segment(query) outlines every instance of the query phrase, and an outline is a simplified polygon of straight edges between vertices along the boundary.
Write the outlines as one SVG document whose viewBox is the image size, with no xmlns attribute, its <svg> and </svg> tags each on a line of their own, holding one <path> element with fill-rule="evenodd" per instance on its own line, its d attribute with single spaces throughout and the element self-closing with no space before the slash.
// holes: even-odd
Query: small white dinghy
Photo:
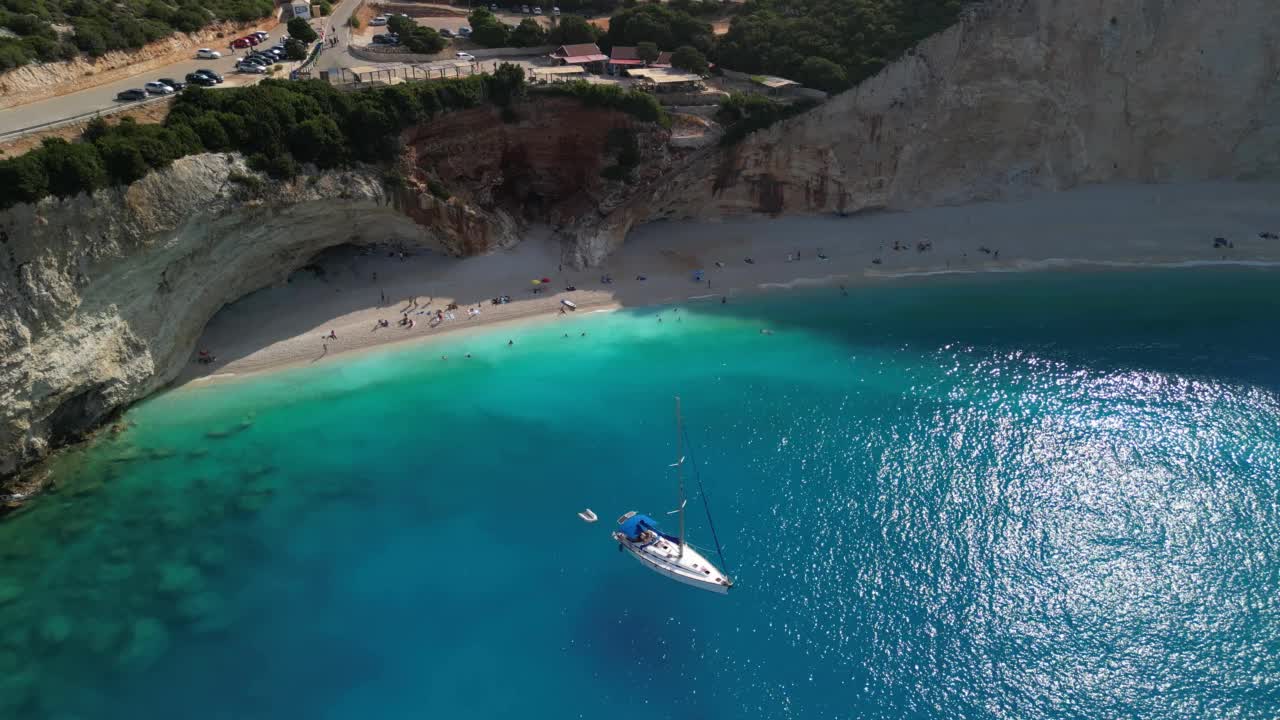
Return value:
<svg viewBox="0 0 1280 720">
<path fill-rule="evenodd" d="M 679 492 L 679 537 L 660 532 L 656 521 L 650 516 L 631 511 L 618 518 L 619 528 L 612 533 L 613 539 L 618 542 L 620 549 L 626 551 L 651 570 L 682 583 L 701 589 L 724 594 L 734 585 L 733 580 L 685 541 L 685 496 L 682 469 L 685 457 L 681 453 L 676 463 Z M 679 398 L 676 398 L 678 444 L 682 444 L 684 434 L 681 424 Z"/>
<path fill-rule="evenodd" d="M 587 508 L 583 511 L 578 513 L 578 516 L 584 521 L 588 523 L 594 523 L 598 520 L 598 516 L 589 508 Z"/>
<path fill-rule="evenodd" d="M 562 305 L 572 311 L 576 311 L 577 305 L 573 301 L 566 299 L 562 299 L 561 302 Z"/>
</svg>

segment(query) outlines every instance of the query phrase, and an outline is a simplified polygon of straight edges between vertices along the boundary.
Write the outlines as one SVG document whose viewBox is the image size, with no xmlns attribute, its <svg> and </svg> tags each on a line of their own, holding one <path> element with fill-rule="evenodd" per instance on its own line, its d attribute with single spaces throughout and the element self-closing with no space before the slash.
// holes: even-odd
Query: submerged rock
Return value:
<svg viewBox="0 0 1280 720">
<path fill-rule="evenodd" d="M 40 638 L 50 645 L 60 645 L 70 637 L 73 627 L 70 619 L 62 615 L 54 615 L 45 619 L 40 628 Z"/>
<path fill-rule="evenodd" d="M 8 603 L 12 602 L 22 596 L 24 590 L 23 586 L 16 581 L 10 578 L 0 578 L 0 605 L 4 605 Z"/>
<path fill-rule="evenodd" d="M 123 668 L 136 671 L 145 669 L 151 666 L 167 652 L 170 644 L 170 633 L 162 622 L 153 618 L 140 618 L 134 622 L 126 646 L 117 658 L 117 665 Z"/>
<path fill-rule="evenodd" d="M 124 581 L 134 576 L 135 572 L 134 566 L 128 563 L 114 562 L 109 562 L 100 566 L 97 573 L 98 581 L 104 584 L 111 584 Z"/>
<path fill-rule="evenodd" d="M 211 569 L 224 567 L 227 562 L 228 558 L 226 550 L 221 545 L 213 544 L 206 544 L 199 547 L 196 551 L 195 556 L 195 560 L 198 564 Z"/>
<path fill-rule="evenodd" d="M 105 654 L 114 648 L 123 634 L 124 628 L 121 623 L 96 618 L 88 620 L 83 623 L 83 632 L 89 649 L 96 654 Z"/>
<path fill-rule="evenodd" d="M 204 580 L 200 571 L 197 567 L 183 563 L 170 563 L 161 567 L 160 578 L 157 588 L 160 592 L 170 594 L 186 594 L 200 591 L 204 585 Z"/>
<path fill-rule="evenodd" d="M 39 673 L 36 669 L 26 668 L 19 672 L 9 673 L 0 676 L 0 716 L 17 718 L 22 716 L 19 711 L 34 698 L 35 691 L 39 681 Z"/>
</svg>

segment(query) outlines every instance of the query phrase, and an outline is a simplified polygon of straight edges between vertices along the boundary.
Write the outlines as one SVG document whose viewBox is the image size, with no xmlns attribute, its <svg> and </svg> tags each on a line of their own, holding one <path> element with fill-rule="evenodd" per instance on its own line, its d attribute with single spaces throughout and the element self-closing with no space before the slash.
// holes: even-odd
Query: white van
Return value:
<svg viewBox="0 0 1280 720">
<path fill-rule="evenodd" d="M 387 25 L 388 21 L 388 17 L 384 15 L 380 15 L 375 17 L 370 20 L 370 26 L 383 26 Z"/>
</svg>

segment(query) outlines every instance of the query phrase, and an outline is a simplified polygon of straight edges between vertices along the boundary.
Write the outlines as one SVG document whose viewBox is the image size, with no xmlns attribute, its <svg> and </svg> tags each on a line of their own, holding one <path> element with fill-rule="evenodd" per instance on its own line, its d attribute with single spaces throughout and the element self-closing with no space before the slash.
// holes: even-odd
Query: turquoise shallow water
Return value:
<svg viewBox="0 0 1280 720">
<path fill-rule="evenodd" d="M 58 462 L 58 488 L 0 528 L 0 716 L 27 718 L 605 718 L 636 709 L 653 718 L 1273 718 L 1280 714 L 1280 272 L 1203 270 L 940 279 L 726 306 L 626 312 L 439 342 L 161 395 L 127 412 L 128 428 Z M 727 597 L 698 592 L 646 572 L 608 540 L 613 518 L 629 508 L 661 514 L 674 506 L 672 396 L 679 393 L 737 588 Z M 706 524 L 693 512 L 691 538 L 709 547 Z M 589 505 L 602 521 L 588 527 L 574 513 Z"/>
</svg>

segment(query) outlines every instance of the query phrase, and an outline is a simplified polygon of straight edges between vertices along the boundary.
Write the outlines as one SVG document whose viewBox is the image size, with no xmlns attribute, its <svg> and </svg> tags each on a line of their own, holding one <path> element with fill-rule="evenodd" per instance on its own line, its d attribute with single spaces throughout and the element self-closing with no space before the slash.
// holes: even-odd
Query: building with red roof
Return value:
<svg viewBox="0 0 1280 720">
<path fill-rule="evenodd" d="M 603 63 L 609 60 L 609 56 L 605 56 L 595 43 L 585 44 L 563 45 L 553 52 L 550 57 L 561 65 L 580 65 L 584 66 Z"/>
</svg>

